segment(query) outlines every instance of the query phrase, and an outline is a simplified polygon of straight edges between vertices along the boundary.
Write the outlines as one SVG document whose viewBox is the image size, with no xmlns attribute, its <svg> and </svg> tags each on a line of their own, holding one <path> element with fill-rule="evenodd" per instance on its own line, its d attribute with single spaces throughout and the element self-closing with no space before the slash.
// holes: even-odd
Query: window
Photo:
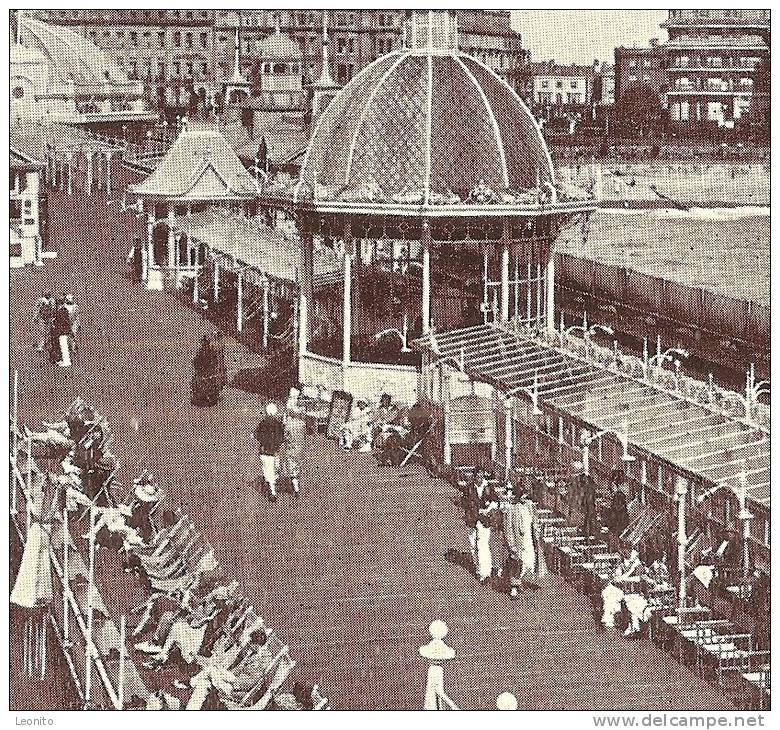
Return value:
<svg viewBox="0 0 780 730">
<path fill-rule="evenodd" d="M 193 34 L 191 33 L 186 33 L 185 39 L 185 43 L 186 47 L 191 49 L 193 46 Z"/>
<path fill-rule="evenodd" d="M 165 63 L 163 62 L 158 62 L 158 80 L 160 80 L 164 79 L 165 75 Z"/>
<path fill-rule="evenodd" d="M 175 32 L 174 35 L 174 46 L 177 47 L 181 47 L 181 32 Z"/>
<path fill-rule="evenodd" d="M 181 74 L 181 66 L 180 62 L 175 62 L 173 63 L 173 67 L 174 75 L 176 76 L 180 76 Z"/>
<path fill-rule="evenodd" d="M 541 87 L 546 89 L 547 88 L 549 87 L 549 81 L 547 80 L 542 80 L 541 83 Z"/>
<path fill-rule="evenodd" d="M 20 99 L 24 97 L 24 89 L 20 86 L 16 86 L 12 91 L 12 97 L 15 99 Z"/>
<path fill-rule="evenodd" d="M 130 32 L 130 41 L 133 46 L 138 46 L 138 33 L 133 31 L 134 32 Z"/>
<path fill-rule="evenodd" d="M 208 37 L 207 33 L 201 33 L 200 36 L 200 44 L 201 48 L 207 48 L 208 42 Z"/>
<path fill-rule="evenodd" d="M 189 77 L 193 77 L 194 73 L 194 66 L 192 62 L 188 62 L 186 65 L 187 69 L 187 74 Z"/>
<path fill-rule="evenodd" d="M 644 59 L 643 64 L 644 67 L 646 68 L 650 68 L 651 64 L 651 63 L 650 59 Z"/>
<path fill-rule="evenodd" d="M 651 76 L 647 74 L 646 73 L 643 77 L 643 81 L 646 82 L 650 82 L 651 80 Z"/>
<path fill-rule="evenodd" d="M 16 221 L 21 220 L 22 216 L 22 205 L 21 200 L 17 199 L 10 199 L 10 203 L 9 208 L 10 219 Z"/>
<path fill-rule="evenodd" d="M 201 72 L 204 77 L 208 77 L 208 64 L 206 63 L 202 63 L 201 66 Z"/>
<path fill-rule="evenodd" d="M 628 76 L 629 82 L 636 82 L 638 79 L 638 77 L 634 74 L 632 74 Z"/>
<path fill-rule="evenodd" d="M 578 81 L 575 80 L 571 82 L 571 88 L 573 89 L 577 89 L 578 87 Z"/>
<path fill-rule="evenodd" d="M 637 65 L 637 60 L 635 59 L 630 59 L 628 64 L 630 68 L 635 68 Z"/>
<path fill-rule="evenodd" d="M 560 81 L 556 81 L 556 88 L 560 88 L 559 89 L 563 88 L 563 82 L 559 80 Z"/>
<path fill-rule="evenodd" d="M 158 45 L 163 46 L 165 45 L 165 32 L 163 31 L 158 31 L 157 35 L 158 41 Z"/>
</svg>

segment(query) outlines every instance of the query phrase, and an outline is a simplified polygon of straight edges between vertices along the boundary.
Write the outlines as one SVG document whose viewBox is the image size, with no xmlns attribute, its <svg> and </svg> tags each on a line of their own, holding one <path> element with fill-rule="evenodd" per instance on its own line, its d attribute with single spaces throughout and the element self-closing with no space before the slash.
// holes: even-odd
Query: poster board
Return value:
<svg viewBox="0 0 780 730">
<path fill-rule="evenodd" d="M 344 391 L 336 390 L 332 395 L 326 430 L 326 434 L 327 438 L 335 439 L 338 438 L 341 427 L 349 418 L 353 399 L 352 395 Z"/>
</svg>

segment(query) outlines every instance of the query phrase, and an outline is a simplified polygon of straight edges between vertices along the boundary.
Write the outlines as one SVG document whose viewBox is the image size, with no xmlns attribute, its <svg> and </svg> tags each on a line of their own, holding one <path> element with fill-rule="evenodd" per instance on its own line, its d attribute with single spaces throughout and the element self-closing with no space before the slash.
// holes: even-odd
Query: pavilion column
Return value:
<svg viewBox="0 0 780 730">
<path fill-rule="evenodd" d="M 167 245 L 167 266 L 170 270 L 177 266 L 175 230 L 175 205 L 169 202 L 167 209 L 167 224 L 168 228 Z"/>
<path fill-rule="evenodd" d="M 219 301 L 220 287 L 220 268 L 218 260 L 212 255 L 214 262 L 213 287 L 213 298 L 215 303 Z"/>
<path fill-rule="evenodd" d="M 443 464 L 448 465 L 452 464 L 451 433 L 450 372 L 448 366 L 440 363 L 440 376 L 442 396 L 443 420 Z"/>
<path fill-rule="evenodd" d="M 111 195 L 111 161 L 112 155 L 111 151 L 107 151 L 105 161 L 105 191 L 107 195 Z"/>
<path fill-rule="evenodd" d="M 514 432 L 512 414 L 512 399 L 507 397 L 504 401 L 504 434 L 505 438 L 504 449 L 504 454 L 506 475 L 507 479 L 511 473 L 514 449 Z"/>
<path fill-rule="evenodd" d="M 243 274 L 242 270 L 238 268 L 237 262 L 234 262 L 234 266 L 237 271 L 236 294 L 237 299 L 236 306 L 236 329 L 239 334 L 243 331 Z"/>
<path fill-rule="evenodd" d="M 85 192 L 88 196 L 91 196 L 93 183 L 93 156 L 91 151 L 87 151 L 85 154 L 86 169 Z"/>
<path fill-rule="evenodd" d="M 430 222 L 425 218 L 422 222 L 421 238 L 422 258 L 422 296 L 421 307 L 422 333 L 427 334 L 431 328 L 431 295 L 430 272 L 430 255 L 431 237 Z"/>
<path fill-rule="evenodd" d="M 551 241 L 548 248 L 548 252 L 545 275 L 546 293 L 545 309 L 546 329 L 550 332 L 555 332 L 555 259 L 553 246 Z"/>
<path fill-rule="evenodd" d="M 193 303 L 197 305 L 200 295 L 199 285 L 200 283 L 200 243 L 196 240 L 194 246 L 194 259 L 193 266 L 194 270 L 193 287 Z M 188 246 L 192 245 L 192 242 L 188 239 Z"/>
<path fill-rule="evenodd" d="M 155 218 L 153 213 L 147 215 L 147 237 L 142 252 L 142 281 L 147 282 L 149 278 L 149 269 L 154 265 L 153 254 L 153 236 L 155 224 Z"/>
<path fill-rule="evenodd" d="M 352 259 L 353 253 L 352 249 L 353 243 L 351 229 L 351 223 L 347 220 L 344 225 L 343 285 L 343 342 L 342 365 L 346 382 L 346 373 L 351 361 L 352 298 Z"/>
<path fill-rule="evenodd" d="M 501 322 L 508 322 L 510 318 L 510 298 L 509 293 L 510 283 L 510 255 L 511 233 L 511 219 L 505 218 L 502 225 L 501 250 Z"/>
<path fill-rule="evenodd" d="M 67 190 L 68 194 L 73 194 L 73 186 L 72 184 L 73 180 L 72 167 L 73 158 L 72 153 L 69 153 L 67 159 Z"/>
<path fill-rule="evenodd" d="M 305 224 L 301 234 L 302 243 L 301 248 L 301 256 L 299 302 L 299 329 L 298 333 L 299 339 L 299 355 L 307 352 L 311 337 L 314 300 L 313 295 L 313 235 L 311 229 Z"/>
<path fill-rule="evenodd" d="M 270 282 L 267 275 L 263 273 L 262 282 L 262 296 L 263 310 L 262 333 L 262 342 L 264 350 L 268 348 L 269 340 L 270 308 Z"/>
</svg>

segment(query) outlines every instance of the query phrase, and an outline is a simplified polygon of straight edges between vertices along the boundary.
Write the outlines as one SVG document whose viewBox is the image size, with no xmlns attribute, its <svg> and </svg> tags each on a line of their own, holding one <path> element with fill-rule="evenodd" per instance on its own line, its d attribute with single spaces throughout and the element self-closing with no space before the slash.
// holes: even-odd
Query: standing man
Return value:
<svg viewBox="0 0 780 730">
<path fill-rule="evenodd" d="M 543 577 L 547 572 L 541 541 L 541 532 L 538 521 L 536 506 L 530 499 L 525 486 L 507 488 L 508 498 L 503 506 L 503 529 L 510 557 L 514 559 L 514 569 L 510 574 L 510 598 L 517 598 L 519 590 L 525 582 L 529 587 L 538 588 L 529 578 L 536 577 Z"/>
<path fill-rule="evenodd" d="M 465 520 L 470 532 L 468 536 L 476 573 L 481 583 L 488 584 L 492 574 L 492 558 L 490 548 L 490 539 L 493 515 L 494 511 L 499 507 L 498 499 L 493 488 L 482 469 L 478 467 L 474 471 L 472 480 L 466 488 L 462 502 L 465 514 Z"/>
<path fill-rule="evenodd" d="M 54 312 L 54 301 L 52 292 L 48 291 L 43 293 L 36 303 L 34 312 L 33 321 L 36 327 L 37 332 L 36 351 L 43 352 L 45 345 L 50 333 Z"/>
<path fill-rule="evenodd" d="M 270 494 L 269 498 L 272 503 L 277 501 L 277 486 L 279 467 L 279 452 L 284 440 L 284 426 L 278 415 L 278 408 L 275 403 L 268 403 L 265 410 L 267 414 L 260 421 L 255 432 L 255 437 L 259 444 L 259 452 L 261 467 L 261 478 L 267 483 Z"/>
<path fill-rule="evenodd" d="M 70 367 L 71 363 L 70 350 L 70 342 L 72 334 L 70 314 L 66 306 L 65 298 L 58 298 L 53 317 L 51 329 L 52 351 L 52 360 L 60 367 Z"/>
</svg>

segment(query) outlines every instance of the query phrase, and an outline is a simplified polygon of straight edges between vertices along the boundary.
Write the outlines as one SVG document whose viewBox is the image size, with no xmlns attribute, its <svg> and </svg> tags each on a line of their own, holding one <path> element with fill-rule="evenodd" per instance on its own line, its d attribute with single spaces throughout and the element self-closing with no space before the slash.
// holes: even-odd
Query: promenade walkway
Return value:
<svg viewBox="0 0 780 730">
<path fill-rule="evenodd" d="M 647 641 L 629 642 L 613 634 L 596 632 L 587 599 L 557 578 L 516 602 L 478 585 L 474 578 L 444 558 L 447 548 L 467 549 L 464 525 L 452 500 L 454 490 L 442 481 L 429 479 L 421 469 L 380 469 L 369 455 L 342 452 L 319 436 L 312 439 L 306 454 L 302 496 L 297 500 L 284 494 L 274 506 L 246 486 L 256 461 L 252 433 L 264 403 L 259 397 L 229 388 L 217 409 L 197 410 L 189 402 L 190 363 L 200 334 L 211 327 L 168 294 L 144 291 L 126 277 L 124 259 L 134 232 L 140 233 L 144 220 L 118 214 L 99 197 L 87 199 L 55 193 L 51 197 L 52 245 L 60 254 L 44 268 L 11 272 L 11 367 L 21 373 L 21 420 L 31 425 L 60 412 L 79 394 L 110 419 L 127 482 L 140 465 L 153 471 L 168 491 L 168 505 L 184 507 L 214 546 L 219 560 L 289 646 L 298 664 L 295 676 L 320 684 L 335 709 L 421 708 L 426 665 L 416 651 L 428 639 L 427 626 L 433 618 L 447 621 L 456 658 L 445 667 L 447 693 L 464 709 L 491 708 L 498 694 L 509 689 L 517 695 L 522 709 L 733 709 L 717 688 L 706 684 Z M 34 351 L 30 322 L 34 302 L 43 288 L 74 292 L 82 308 L 83 334 L 75 366 L 69 370 L 56 369 Z M 235 367 L 252 357 L 233 342 L 229 349 Z M 109 600 L 121 608 L 126 593 L 116 589 Z"/>
</svg>

